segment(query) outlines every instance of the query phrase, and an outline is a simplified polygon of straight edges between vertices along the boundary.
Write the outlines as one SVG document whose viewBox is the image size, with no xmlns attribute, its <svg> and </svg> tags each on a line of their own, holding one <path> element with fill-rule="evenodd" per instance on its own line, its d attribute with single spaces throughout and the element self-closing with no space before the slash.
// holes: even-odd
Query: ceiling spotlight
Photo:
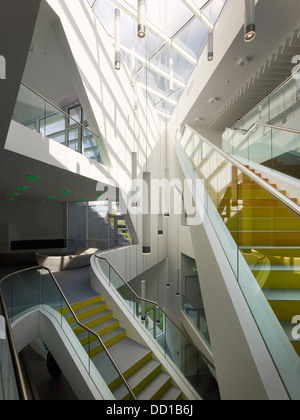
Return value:
<svg viewBox="0 0 300 420">
<path fill-rule="evenodd" d="M 209 32 L 208 34 L 207 45 L 207 59 L 208 61 L 212 61 L 214 57 L 213 46 L 213 32 Z"/>
<path fill-rule="evenodd" d="M 245 22 L 244 26 L 245 32 L 244 38 L 245 42 L 250 42 L 254 39 L 256 35 L 255 14 L 255 0 L 245 0 Z"/>
<path fill-rule="evenodd" d="M 138 37 L 140 38 L 144 38 L 146 34 L 146 0 L 138 0 Z"/>
<path fill-rule="evenodd" d="M 115 9 L 114 30 L 115 28 L 115 68 L 116 70 L 120 70 L 121 66 L 120 44 L 120 11 L 119 9 Z"/>
</svg>

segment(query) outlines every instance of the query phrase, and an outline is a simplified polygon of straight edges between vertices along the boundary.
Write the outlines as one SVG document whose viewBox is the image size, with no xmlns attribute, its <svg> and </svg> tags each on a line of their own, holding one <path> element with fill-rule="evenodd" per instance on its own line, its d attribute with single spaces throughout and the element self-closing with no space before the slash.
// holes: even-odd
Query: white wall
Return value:
<svg viewBox="0 0 300 420">
<path fill-rule="evenodd" d="M 149 170 L 153 179 L 162 177 L 165 157 L 165 136 L 161 135 L 164 127 L 149 101 L 147 102 L 141 89 L 137 88 L 138 106 L 135 111 L 134 91 L 131 85 L 131 76 L 124 64 L 118 73 L 114 68 L 114 49 L 111 40 L 85 0 L 79 0 L 72 2 L 65 0 L 47 0 L 48 4 L 59 17 L 59 21 L 55 20 L 52 13 L 50 17 L 51 27 L 43 36 L 49 36 L 48 43 L 55 38 L 60 48 L 57 65 L 60 65 L 61 55 L 65 60 L 63 67 L 63 78 L 66 71 L 69 72 L 71 80 L 92 129 L 103 136 L 104 148 L 108 157 L 108 166 L 96 163 L 50 140 L 39 135 L 12 122 L 8 139 L 6 145 L 7 149 L 98 181 L 102 183 L 120 187 L 125 198 L 131 187 L 131 168 L 132 152 L 136 152 L 138 157 L 138 176 L 142 178 L 142 171 Z M 139 246 L 137 256 L 146 268 L 158 262 L 158 254 L 164 257 L 166 250 L 166 238 L 157 238 L 157 217 L 153 215 L 151 223 L 151 239 L 154 253 L 148 257 L 141 256 Z M 36 67 L 38 86 L 44 86 L 43 94 L 48 97 L 47 89 L 50 89 L 46 73 L 42 75 L 35 63 L 35 55 L 31 54 L 25 74 Z M 132 219 L 137 231 L 140 247 L 142 239 L 141 235 L 142 221 L 140 215 L 132 215 Z M 30 79 L 33 84 L 35 78 L 30 74 Z M 46 20 L 44 7 L 42 19 Z M 21 135 L 26 137 L 20 141 Z M 52 48 L 51 54 L 55 55 Z"/>
<path fill-rule="evenodd" d="M 57 312 L 49 307 L 46 307 L 35 310 L 33 310 L 17 320 L 12 325 L 17 351 L 19 353 L 28 345 L 39 338 L 44 342 L 58 364 L 73 390 L 80 400 L 94 400 L 113 399 L 113 396 L 96 368 L 92 362 L 89 364 L 87 353 L 78 341 L 71 328 L 63 318 L 60 326 L 60 317 Z"/>
<path fill-rule="evenodd" d="M 131 85 L 130 72 L 122 65 L 121 71 L 117 72 L 114 68 L 114 49 L 111 40 L 85 0 L 77 0 L 76 5 L 66 0 L 47 0 L 49 4 L 60 18 L 62 31 L 57 23 L 53 28 L 55 35 L 61 40 L 60 44 L 67 61 L 75 89 L 86 113 L 89 121 L 96 125 L 95 129 L 103 136 L 111 164 L 108 172 L 112 179 L 127 192 L 130 184 L 131 153 L 135 150 L 138 154 L 138 161 L 140 171 L 146 162 L 146 152 L 149 156 L 154 148 L 162 128 L 160 121 L 149 102 L 146 111 L 146 99 L 138 88 L 138 109 L 136 115 L 134 109 L 134 91 Z M 65 35 L 67 43 L 62 41 Z"/>
</svg>

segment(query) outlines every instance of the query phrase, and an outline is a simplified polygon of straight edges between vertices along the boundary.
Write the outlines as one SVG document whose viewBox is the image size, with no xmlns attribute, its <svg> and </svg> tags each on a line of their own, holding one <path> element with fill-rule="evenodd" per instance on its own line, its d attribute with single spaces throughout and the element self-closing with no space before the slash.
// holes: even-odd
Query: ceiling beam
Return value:
<svg viewBox="0 0 300 420">
<path fill-rule="evenodd" d="M 200 10 L 195 4 L 192 0 L 181 0 L 192 12 L 207 28 L 209 31 L 213 31 L 214 30 L 214 26 L 210 21 L 202 12 L 203 9 Z M 206 7 L 209 5 L 207 4 L 204 6 Z"/>
<path fill-rule="evenodd" d="M 140 61 L 144 66 L 136 73 L 139 73 L 142 69 L 146 67 L 150 69 L 168 80 L 170 80 L 170 74 L 159 67 L 150 62 L 147 63 L 147 62 L 146 58 L 136 53 L 135 54 L 136 59 Z M 186 85 L 178 79 L 174 77 L 173 80 L 174 80 L 174 84 L 178 85 L 181 88 L 185 88 Z M 121 50 L 122 50 L 128 54 L 132 55 L 132 50 L 131 50 L 127 47 L 121 44 Z"/>
<path fill-rule="evenodd" d="M 163 32 L 149 21 L 147 19 L 146 24 L 146 28 L 152 32 L 156 36 L 167 45 L 175 50 L 179 54 L 189 62 L 194 65 L 196 65 L 197 61 L 192 55 L 188 53 L 172 39 L 164 34 Z M 126 1 L 122 0 L 111 0 L 114 4 L 125 12 L 130 16 L 137 22 L 138 17 L 138 13 L 137 13 L 136 9 L 129 5 Z M 93 6 L 94 10 L 99 0 L 96 0 Z"/>
</svg>

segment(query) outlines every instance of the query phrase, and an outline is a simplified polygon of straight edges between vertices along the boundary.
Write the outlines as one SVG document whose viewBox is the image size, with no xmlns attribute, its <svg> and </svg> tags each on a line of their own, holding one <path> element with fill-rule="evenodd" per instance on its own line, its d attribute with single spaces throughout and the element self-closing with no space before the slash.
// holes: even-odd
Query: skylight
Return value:
<svg viewBox="0 0 300 420">
<path fill-rule="evenodd" d="M 207 43 L 208 32 L 213 32 L 226 0 L 148 0 L 147 5 L 146 37 L 142 39 L 137 37 L 137 6 L 138 0 L 87 0 L 91 7 L 108 34 L 114 42 L 114 11 L 117 7 L 120 11 L 121 53 L 124 64 L 131 68 L 134 61 L 135 82 L 147 93 L 150 100 L 165 124 L 169 120 L 194 69 Z M 171 72 L 173 76 L 173 92 L 170 89 Z M 173 73 L 170 69 L 171 59 L 173 64 Z"/>
</svg>

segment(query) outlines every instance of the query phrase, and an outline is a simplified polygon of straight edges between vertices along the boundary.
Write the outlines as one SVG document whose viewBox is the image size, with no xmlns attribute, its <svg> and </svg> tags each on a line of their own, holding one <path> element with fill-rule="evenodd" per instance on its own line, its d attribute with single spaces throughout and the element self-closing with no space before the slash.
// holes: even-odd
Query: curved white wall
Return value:
<svg viewBox="0 0 300 420">
<path fill-rule="evenodd" d="M 89 366 L 87 354 L 76 338 L 68 323 L 63 318 L 63 330 L 57 320 L 61 318 L 58 313 L 47 306 L 46 310 L 40 307 L 24 315 L 12 324 L 12 328 L 15 340 L 17 351 L 19 352 L 28 345 L 32 343 L 36 338 L 40 338 L 48 347 L 70 385 L 77 396 L 79 400 L 99 400 L 106 399 L 113 400 L 114 396 L 110 391 L 97 370 L 92 363 L 90 368 L 93 376 L 97 382 L 97 388 L 84 366 L 81 360 L 85 360 L 85 366 Z"/>
</svg>

